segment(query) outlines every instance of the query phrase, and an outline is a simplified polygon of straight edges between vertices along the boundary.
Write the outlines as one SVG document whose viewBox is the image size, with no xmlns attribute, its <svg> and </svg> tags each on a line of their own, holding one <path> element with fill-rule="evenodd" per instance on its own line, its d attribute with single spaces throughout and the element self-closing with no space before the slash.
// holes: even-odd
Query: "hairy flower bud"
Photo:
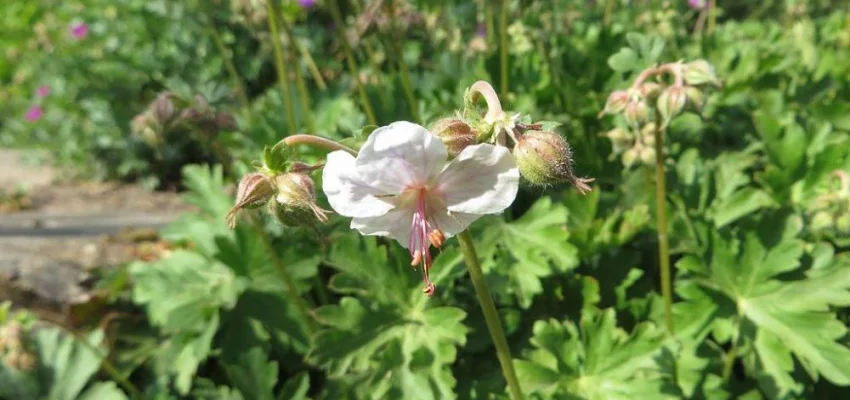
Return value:
<svg viewBox="0 0 850 400">
<path fill-rule="evenodd" d="M 639 153 L 637 148 L 634 147 L 627 150 L 623 153 L 623 159 L 622 157 L 623 164 L 626 168 L 630 168 L 637 160 L 639 156 Z"/>
<path fill-rule="evenodd" d="M 661 85 L 655 82 L 644 82 L 638 87 L 638 91 L 643 98 L 650 100 L 655 99 L 661 91 L 662 87 Z"/>
<path fill-rule="evenodd" d="M 629 102 L 629 93 L 623 90 L 619 90 L 611 93 L 607 99 L 606 104 L 603 110 L 599 115 L 608 114 L 617 114 L 623 112 Z"/>
<path fill-rule="evenodd" d="M 266 174 L 258 173 L 250 173 L 243 176 L 238 185 L 235 205 L 231 208 L 226 217 L 227 226 L 231 229 L 235 228 L 237 214 L 240 210 L 247 209 L 255 209 L 260 207 L 267 203 L 274 196 L 276 191 L 272 181 Z"/>
<path fill-rule="evenodd" d="M 705 95 L 702 90 L 692 86 L 688 86 L 685 91 L 687 100 L 687 108 L 697 113 L 701 112 L 706 102 Z"/>
<path fill-rule="evenodd" d="M 477 134 L 465 121 L 457 118 L 443 118 L 435 123 L 431 128 L 430 132 L 442 140 L 446 147 L 450 156 L 455 157 L 465 148 L 470 145 L 475 144 L 476 140 Z"/>
<path fill-rule="evenodd" d="M 643 164 L 648 165 L 654 165 L 656 161 L 656 153 L 655 149 L 647 146 L 640 147 L 640 150 L 638 156 Z"/>
<path fill-rule="evenodd" d="M 657 108 L 663 121 L 664 121 L 663 125 L 666 125 L 674 117 L 682 112 L 686 104 L 687 98 L 684 86 L 674 86 L 668 88 L 661 93 L 657 101 Z"/>
<path fill-rule="evenodd" d="M 641 98 L 634 98 L 625 106 L 624 117 L 627 123 L 633 126 L 641 126 L 648 119 L 649 109 L 647 103 Z"/>
<path fill-rule="evenodd" d="M 720 83 L 715 73 L 713 66 L 704 59 L 699 59 L 692 62 L 685 64 L 683 77 L 686 83 L 690 85 L 697 85 L 710 84 L 716 86 L 720 86 Z"/>
<path fill-rule="evenodd" d="M 654 146 L 655 142 L 655 135 L 656 125 L 654 122 L 650 122 L 643 126 L 640 132 L 640 138 L 642 143 L 650 147 Z"/>
<path fill-rule="evenodd" d="M 571 149 L 565 139 L 556 133 L 541 131 L 528 131 L 519 137 L 513 152 L 514 158 L 522 176 L 531 183 L 537 185 L 550 185 L 558 183 L 568 182 L 572 184 L 583 194 L 592 189 L 588 184 L 593 179 L 578 178 L 574 176 L 572 169 Z"/>
<path fill-rule="evenodd" d="M 328 221 L 327 210 L 320 208 L 316 202 L 315 187 L 312 179 L 307 174 L 289 172 L 275 177 L 275 185 L 277 192 L 275 199 L 269 206 L 269 212 L 282 224 L 288 226 L 313 226 L 316 220 L 324 223 Z"/>
<path fill-rule="evenodd" d="M 154 117 L 159 125 L 163 127 L 167 126 L 172 120 L 175 114 L 175 108 L 171 98 L 171 93 L 165 92 L 156 97 L 158 98 L 151 104 L 151 108 Z"/>
</svg>

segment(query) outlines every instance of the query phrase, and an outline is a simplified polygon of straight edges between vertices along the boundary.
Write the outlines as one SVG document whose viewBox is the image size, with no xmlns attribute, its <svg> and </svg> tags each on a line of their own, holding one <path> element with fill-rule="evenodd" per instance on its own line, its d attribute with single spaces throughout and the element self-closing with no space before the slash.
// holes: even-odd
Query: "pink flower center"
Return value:
<svg viewBox="0 0 850 400">
<path fill-rule="evenodd" d="M 432 263 L 432 258 L 430 254 L 430 248 L 432 244 L 439 249 L 442 245 L 444 240 L 444 236 L 434 220 L 428 216 L 428 207 L 426 203 L 427 192 L 426 188 L 422 187 L 414 190 L 418 190 L 416 201 L 416 208 L 412 218 L 408 247 L 412 258 L 412 266 L 422 265 L 423 276 L 425 284 L 423 291 L 428 297 L 433 296 L 435 289 L 435 285 L 429 280 L 429 273 Z"/>
</svg>

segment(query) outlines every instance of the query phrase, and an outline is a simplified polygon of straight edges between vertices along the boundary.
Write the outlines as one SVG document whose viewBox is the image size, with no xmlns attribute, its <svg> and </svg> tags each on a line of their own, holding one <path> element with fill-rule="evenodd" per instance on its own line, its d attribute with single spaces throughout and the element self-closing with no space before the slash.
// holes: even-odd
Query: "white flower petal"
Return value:
<svg viewBox="0 0 850 400">
<path fill-rule="evenodd" d="M 364 235 L 383 236 L 390 237 L 398 241 L 404 248 L 408 248 L 409 236 L 412 224 L 412 215 L 413 211 L 410 208 L 400 207 L 390 211 L 383 215 L 375 217 L 365 218 L 360 217 L 352 219 L 350 227 L 357 230 Z"/>
<path fill-rule="evenodd" d="M 357 174 L 354 157 L 346 152 L 342 151 L 336 151 L 329 154 L 323 170 L 323 190 L 326 195 L 331 206 L 338 214 L 349 217 L 373 217 L 385 214 L 395 207 L 392 203 L 375 197 L 383 193 L 380 189 L 364 182 Z"/>
<path fill-rule="evenodd" d="M 444 212 L 433 215 L 434 221 L 447 239 L 463 231 L 473 222 L 484 215 L 478 214 L 474 214 L 459 212 Z"/>
<path fill-rule="evenodd" d="M 458 212 L 476 214 L 489 214 L 502 212 L 511 205 L 517 194 L 520 175 L 512 156 L 508 150 L 504 147 L 487 144 L 480 144 L 465 148 L 443 171 L 440 176 L 437 190 L 442 193 L 445 200 L 447 209 L 453 212 Z"/>
<path fill-rule="evenodd" d="M 356 162 L 358 173 L 367 184 L 380 188 L 388 193 L 399 194 L 409 185 L 423 184 L 434 178 L 439 174 L 446 162 L 447 152 L 443 143 L 423 127 L 409 122 L 401 121 L 377 129 L 372 133 L 360 150 Z"/>
</svg>

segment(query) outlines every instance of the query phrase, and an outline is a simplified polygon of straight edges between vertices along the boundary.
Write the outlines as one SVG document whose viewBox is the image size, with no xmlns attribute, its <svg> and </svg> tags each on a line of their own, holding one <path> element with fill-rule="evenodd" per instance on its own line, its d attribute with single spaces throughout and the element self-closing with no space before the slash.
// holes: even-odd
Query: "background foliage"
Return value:
<svg viewBox="0 0 850 400">
<path fill-rule="evenodd" d="M 223 218 L 233 203 L 227 188 L 267 144 L 314 126 L 318 134 L 335 139 L 349 138 L 370 122 L 357 88 L 362 86 L 378 124 L 405 119 L 427 124 L 459 108 L 465 88 L 480 78 L 494 82 L 508 109 L 559 123 L 574 152 L 576 172 L 597 178 L 593 193 L 581 197 L 573 190 L 524 188 L 507 215 L 485 219 L 473 227 L 486 275 L 496 299 L 526 396 L 537 399 L 746 398 L 840 398 L 850 393 L 850 351 L 847 332 L 850 297 L 850 187 L 842 180 L 850 170 L 850 55 L 850 10 L 828 0 L 720 1 L 714 17 L 681 1 L 508 1 L 508 41 L 498 46 L 498 8 L 467 1 L 387 2 L 377 9 L 361 1 L 341 1 L 343 26 L 334 22 L 332 2 L 277 2 L 293 35 L 282 33 L 289 84 L 285 93 L 278 87 L 264 0 L 197 1 L 135 0 L 41 1 L 0 3 L 0 83 L 0 144 L 12 146 L 45 146 L 55 162 L 88 176 L 142 181 L 154 187 L 180 186 L 202 212 L 188 215 L 162 233 L 175 249 L 154 261 L 139 261 L 103 275 L 97 286 L 100 313 L 79 326 L 56 328 L 22 313 L 0 310 L 0 398 L 105 399 L 507 398 L 495 354 L 457 246 L 451 243 L 436 259 L 432 275 L 439 289 L 434 299 L 424 297 L 404 251 L 391 242 L 356 236 L 339 217 L 315 232 L 263 222 L 261 231 L 246 223 L 228 231 Z M 710 95 L 703 116 L 683 114 L 668 129 L 666 161 L 675 286 L 675 334 L 666 333 L 659 291 L 651 170 L 644 166 L 625 167 L 603 134 L 624 121 L 597 118 L 609 92 L 626 87 L 640 70 L 657 62 L 700 59 L 712 62 L 724 87 Z M 500 49 L 508 51 L 508 87 L 500 87 Z M 172 115 L 156 102 L 163 90 L 174 95 Z M 356 70 L 347 65 L 341 36 L 351 42 Z M 132 122 L 141 114 L 160 124 L 147 131 Z M 293 288 L 311 310 L 305 315 L 291 297 Z M 295 279 L 293 287 L 281 283 L 279 265 Z M 69 34 L 78 22 L 88 26 L 85 38 Z M 310 99 L 295 89 L 298 74 L 305 80 Z M 35 121 L 24 117 L 36 105 L 44 111 Z M 295 111 L 290 121 L 282 110 L 288 100 Z"/>
</svg>

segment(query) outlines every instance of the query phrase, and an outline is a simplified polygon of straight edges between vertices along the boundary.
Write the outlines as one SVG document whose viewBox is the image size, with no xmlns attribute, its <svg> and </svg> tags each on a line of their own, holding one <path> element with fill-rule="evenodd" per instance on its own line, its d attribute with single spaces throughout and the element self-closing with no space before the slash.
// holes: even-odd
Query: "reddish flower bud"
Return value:
<svg viewBox="0 0 850 400">
<path fill-rule="evenodd" d="M 604 114 L 617 114 L 624 111 L 626 107 L 629 102 L 630 97 L 628 92 L 622 90 L 618 90 L 611 93 L 607 99 L 606 104 L 603 110 L 600 114 L 600 116 Z"/>
<path fill-rule="evenodd" d="M 647 121 L 649 113 L 649 108 L 647 104 L 643 99 L 638 97 L 639 98 L 633 98 L 626 106 L 623 115 L 628 124 L 634 126 L 640 126 Z"/>
<path fill-rule="evenodd" d="M 431 133 L 442 140 L 445 145 L 450 156 L 455 157 L 467 146 L 475 144 L 476 140 L 477 134 L 467 122 L 457 118 L 443 118 L 435 123 L 430 130 Z"/>
<path fill-rule="evenodd" d="M 708 84 L 716 86 L 720 86 L 720 82 L 715 73 L 713 66 L 704 59 L 699 59 L 684 65 L 684 80 L 689 85 L 699 85 Z"/>
<path fill-rule="evenodd" d="M 226 216 L 227 225 L 231 229 L 235 228 L 237 213 L 244 209 L 256 209 L 266 204 L 276 193 L 275 187 L 269 177 L 261 173 L 249 173 L 242 177 L 237 187 L 236 202 Z"/>
<path fill-rule="evenodd" d="M 588 184 L 594 179 L 578 178 L 573 174 L 572 165 L 571 150 L 566 140 L 557 133 L 541 131 L 528 131 L 519 137 L 513 151 L 514 158 L 522 176 L 531 183 L 537 185 L 550 185 L 558 183 L 568 182 L 572 184 L 583 194 L 592 189 Z"/>
<path fill-rule="evenodd" d="M 663 121 L 664 121 L 663 125 L 667 125 L 671 119 L 681 113 L 684 109 L 687 99 L 687 95 L 683 86 L 671 86 L 661 93 L 657 101 L 657 108 Z"/>
</svg>

